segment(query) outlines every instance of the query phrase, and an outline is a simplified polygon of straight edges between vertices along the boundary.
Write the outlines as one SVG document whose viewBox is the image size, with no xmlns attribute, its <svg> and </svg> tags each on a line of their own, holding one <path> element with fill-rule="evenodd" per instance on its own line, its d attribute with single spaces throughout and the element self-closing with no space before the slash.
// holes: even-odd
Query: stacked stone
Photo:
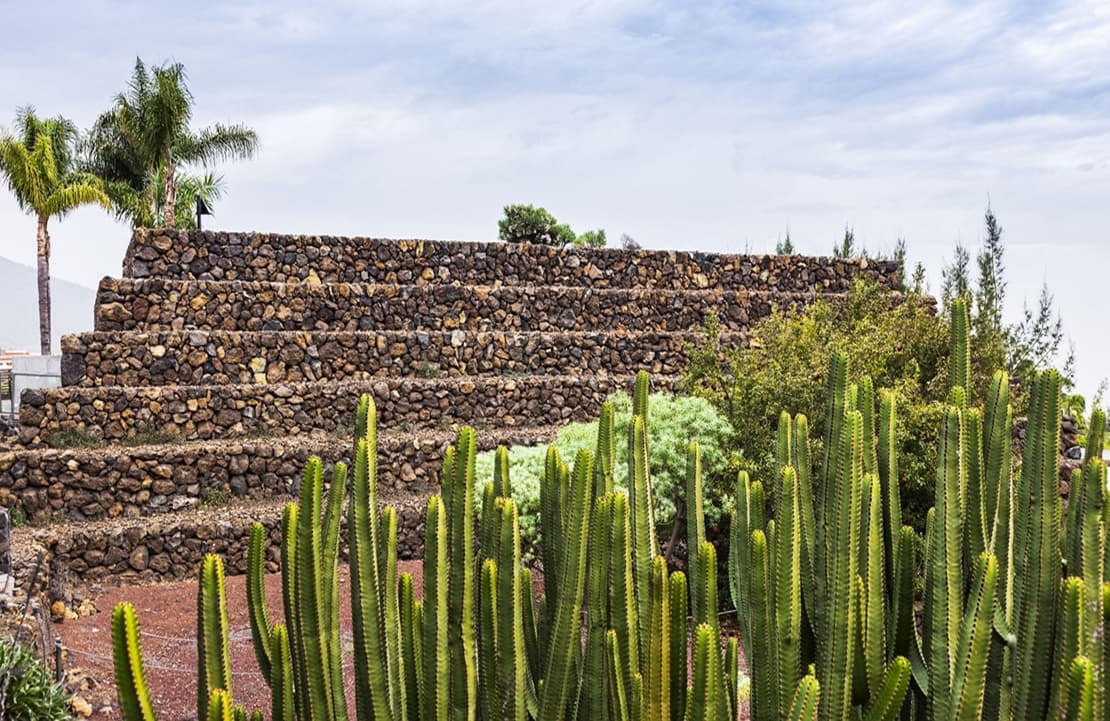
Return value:
<svg viewBox="0 0 1110 721">
<path fill-rule="evenodd" d="M 242 570 L 246 530 L 257 519 L 277 534 L 282 504 L 294 497 L 304 460 L 315 454 L 329 464 L 350 457 L 352 409 L 360 393 L 373 394 L 380 412 L 379 477 L 384 501 L 400 507 L 402 557 L 420 556 L 424 501 L 434 490 L 444 448 L 460 425 L 476 426 L 481 447 L 546 442 L 567 421 L 592 419 L 609 393 L 628 388 L 636 371 L 649 370 L 658 388 L 674 389 L 685 371 L 687 349 L 711 314 L 720 322 L 722 345 L 742 344 L 751 325 L 776 307 L 799 308 L 819 297 L 838 297 L 858 277 L 897 287 L 893 263 L 819 258 L 539 247 L 498 244 L 152 230 L 139 230 L 127 250 L 123 278 L 102 280 L 97 296 L 94 331 L 63 338 L 63 388 L 27 392 L 22 398 L 19 447 L 0 452 L 0 504 L 34 525 L 17 531 L 49 551 L 52 571 L 91 580 L 115 577 L 126 582 L 188 577 L 205 551 L 225 553 L 231 571 Z"/>
</svg>

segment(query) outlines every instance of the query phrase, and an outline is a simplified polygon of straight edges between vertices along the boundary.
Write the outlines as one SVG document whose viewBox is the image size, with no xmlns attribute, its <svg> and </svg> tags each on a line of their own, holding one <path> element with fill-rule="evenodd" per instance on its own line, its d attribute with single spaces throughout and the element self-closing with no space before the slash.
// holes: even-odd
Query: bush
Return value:
<svg viewBox="0 0 1110 721">
<path fill-rule="evenodd" d="M 655 497 L 656 523 L 661 542 L 669 537 L 675 514 L 675 499 L 684 494 L 686 445 L 691 440 L 699 441 L 702 450 L 705 491 L 705 513 L 707 526 L 717 527 L 726 521 L 734 481 L 727 469 L 735 467 L 736 461 L 731 456 L 733 433 L 727 419 L 705 399 L 656 393 L 650 396 L 648 421 L 651 452 L 650 466 Z M 539 539 L 539 485 L 548 445 L 518 446 L 510 448 L 510 475 L 514 499 L 520 510 L 521 532 L 527 544 L 533 546 Z M 632 401 L 628 393 L 618 392 L 609 397 L 614 409 L 617 444 L 616 486 L 626 487 L 628 452 L 626 440 L 631 419 Z M 570 424 L 560 430 L 552 446 L 556 447 L 565 461 L 572 462 L 579 449 L 596 450 L 597 422 Z M 494 451 L 478 454 L 476 465 L 476 478 L 480 485 L 493 478 Z"/>
<path fill-rule="evenodd" d="M 878 388 L 891 388 L 898 396 L 901 486 L 907 521 L 921 532 L 932 496 L 937 430 L 947 386 L 948 325 L 919 294 L 908 293 L 900 303 L 894 302 L 886 289 L 873 283 L 857 281 L 845 296 L 837 300 L 820 299 L 801 310 L 776 310 L 752 329 L 747 348 L 721 348 L 719 342 L 719 325 L 714 317 L 706 321 L 706 341 L 691 348 L 691 366 L 685 384 L 688 393 L 709 400 L 733 425 L 744 468 L 765 484 L 773 477 L 775 430 L 780 412 L 804 413 L 809 419 L 814 459 L 820 458 L 828 359 L 837 350 L 848 355 L 853 381 L 867 374 Z"/>
<path fill-rule="evenodd" d="M 70 717 L 68 702 L 62 686 L 53 682 L 49 673 L 27 647 L 15 643 L 10 639 L 2 639 L 0 643 L 0 710 L 4 721 L 67 721 Z"/>
<path fill-rule="evenodd" d="M 562 246 L 575 242 L 576 235 L 568 226 L 560 223 L 544 208 L 537 208 L 531 205 L 516 204 L 505 206 L 503 219 L 498 221 L 499 237 L 503 242 L 520 243 L 524 242 L 536 244 Z"/>
</svg>

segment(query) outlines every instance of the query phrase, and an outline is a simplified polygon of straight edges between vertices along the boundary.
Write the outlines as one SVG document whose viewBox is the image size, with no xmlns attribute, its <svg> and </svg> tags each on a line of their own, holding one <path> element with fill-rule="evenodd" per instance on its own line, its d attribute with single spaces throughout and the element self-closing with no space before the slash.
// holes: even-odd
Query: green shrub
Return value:
<svg viewBox="0 0 1110 721">
<path fill-rule="evenodd" d="M 574 242 L 576 237 L 573 231 L 566 224 L 560 224 L 544 207 L 537 208 L 531 205 L 516 204 L 505 206 L 503 219 L 498 220 L 499 238 L 505 242 L 516 243 L 526 242 L 536 244 L 563 246 Z"/>
<path fill-rule="evenodd" d="M 712 316 L 706 323 L 706 341 L 690 348 L 691 366 L 684 385 L 689 394 L 708 399 L 732 424 L 742 463 L 753 479 L 773 479 L 775 430 L 780 412 L 807 415 L 814 440 L 814 459 L 819 458 L 823 430 L 828 358 L 837 351 L 847 355 L 852 373 L 851 382 L 870 375 L 876 388 L 889 388 L 898 393 L 901 485 L 907 522 L 922 532 L 928 507 L 932 504 L 932 478 L 937 447 L 937 432 L 947 388 L 948 325 L 921 295 L 910 292 L 897 304 L 884 287 L 858 280 L 844 296 L 836 300 L 819 299 L 801 310 L 776 310 L 752 329 L 747 348 L 721 348 L 718 323 Z"/>
<path fill-rule="evenodd" d="M 0 707 L 4 721 L 67 721 L 70 717 L 67 698 L 61 685 L 53 682 L 49 673 L 27 647 L 15 643 L 10 639 L 1 639 L 0 644 Z"/>
<path fill-rule="evenodd" d="M 706 524 L 712 528 L 719 526 L 727 517 L 735 476 L 728 471 L 738 464 L 732 456 L 733 432 L 726 418 L 705 399 L 656 393 L 649 400 L 649 432 L 651 447 L 650 469 L 655 495 L 656 525 L 662 540 L 669 537 L 675 514 L 675 501 L 684 491 L 687 441 L 697 440 L 701 445 L 706 476 L 705 505 Z M 597 440 L 597 423 L 572 423 L 561 429 L 553 443 L 534 446 L 517 446 L 510 449 L 510 472 L 513 484 L 513 496 L 519 508 L 522 536 L 530 546 L 539 540 L 539 485 L 548 445 L 556 446 L 563 458 L 574 458 L 579 449 L 595 450 Z M 616 438 L 627 439 L 632 412 L 632 399 L 626 392 L 617 392 L 608 399 L 614 404 Z M 493 478 L 494 451 L 478 454 L 476 478 L 480 485 Z M 616 485 L 624 489 L 627 476 L 628 447 L 625 442 L 617 442 Z"/>
</svg>

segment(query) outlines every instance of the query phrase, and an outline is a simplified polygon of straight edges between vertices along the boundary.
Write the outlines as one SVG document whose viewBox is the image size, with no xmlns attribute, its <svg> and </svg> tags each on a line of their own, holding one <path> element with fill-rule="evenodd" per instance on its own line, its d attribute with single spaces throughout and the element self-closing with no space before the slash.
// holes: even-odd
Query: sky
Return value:
<svg viewBox="0 0 1110 721">
<path fill-rule="evenodd" d="M 1089 396 L 1110 371 L 1105 317 L 1110 193 L 1110 4 L 1100 0 L 1069 2 L 686 2 L 666 0 L 563 2 L 520 0 L 332 0 L 328 2 L 18 2 L 0 0 L 0 15 L 11 28 L 0 48 L 0 126 L 8 125 L 20 104 L 88 126 L 123 88 L 137 56 L 153 65 L 170 59 L 185 64 L 196 103 L 194 123 L 242 122 L 257 130 L 262 145 L 256 160 L 220 166 L 227 192 L 207 225 L 230 230 L 491 240 L 505 203 L 537 203 L 579 231 L 604 227 L 612 243 L 626 232 L 645 247 L 768 253 L 788 230 L 799 253 L 828 254 L 848 225 L 870 252 L 891 251 L 898 237 L 906 238 L 910 263 L 924 262 L 933 293 L 939 291 L 941 267 L 958 241 L 976 252 L 989 202 L 1004 229 L 1008 319 L 1015 320 L 1046 282 L 1055 296 L 1077 356 L 1078 390 Z M 92 287 L 104 275 L 118 275 L 129 231 L 97 209 L 83 209 L 52 226 L 54 275 Z M 0 255 L 32 264 L 35 224 L 0 192 Z"/>
</svg>

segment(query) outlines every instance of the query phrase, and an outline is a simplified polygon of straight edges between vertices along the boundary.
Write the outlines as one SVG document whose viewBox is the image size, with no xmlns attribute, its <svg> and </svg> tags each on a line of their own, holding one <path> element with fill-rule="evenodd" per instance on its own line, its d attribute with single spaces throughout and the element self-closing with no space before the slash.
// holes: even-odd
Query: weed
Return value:
<svg viewBox="0 0 1110 721">
<path fill-rule="evenodd" d="M 44 442 L 52 448 L 63 449 L 97 448 L 105 446 L 104 441 L 95 437 L 83 429 L 73 428 L 66 428 L 43 436 Z"/>
</svg>

